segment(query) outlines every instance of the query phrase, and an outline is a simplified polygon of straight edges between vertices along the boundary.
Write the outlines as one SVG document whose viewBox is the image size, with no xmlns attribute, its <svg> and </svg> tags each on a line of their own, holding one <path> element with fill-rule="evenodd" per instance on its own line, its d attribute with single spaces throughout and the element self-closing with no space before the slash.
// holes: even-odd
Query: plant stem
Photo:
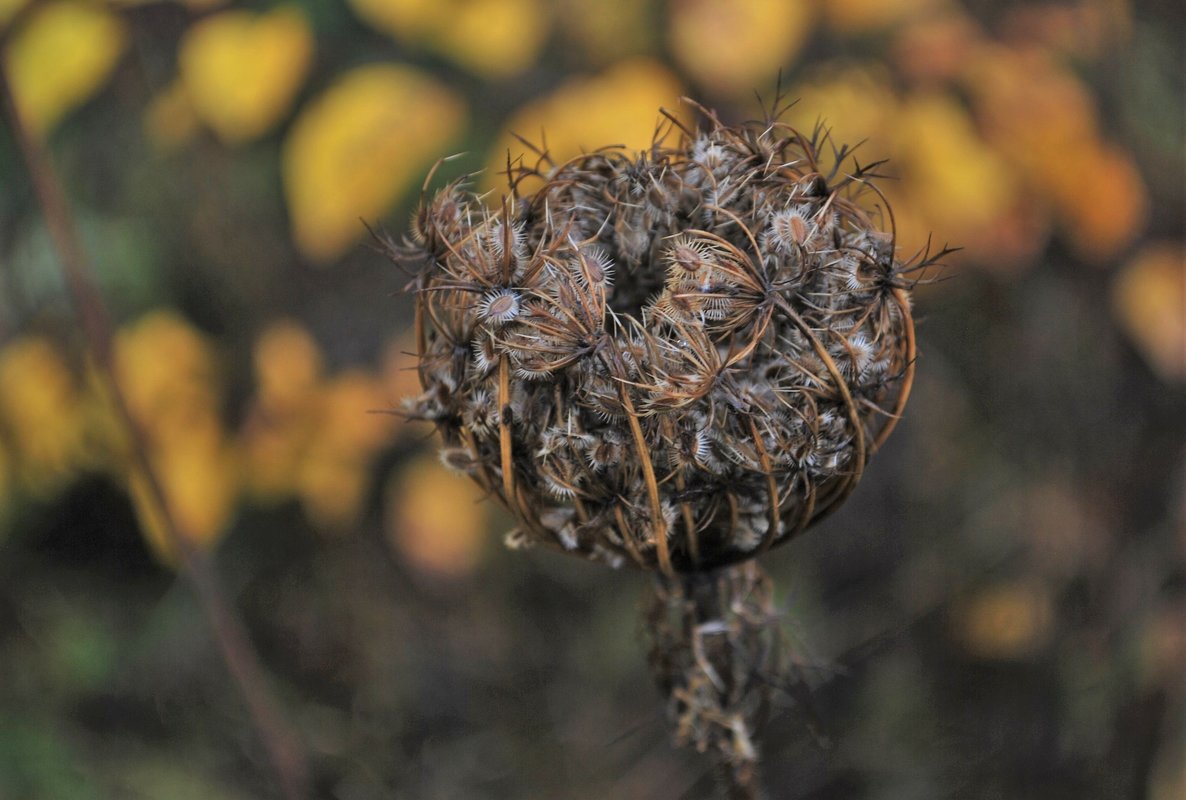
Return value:
<svg viewBox="0 0 1186 800">
<path fill-rule="evenodd" d="M 180 558 L 182 572 L 191 582 L 228 670 L 243 696 L 255 729 L 266 750 L 284 798 L 295 800 L 306 796 L 307 770 L 304 748 L 271 691 L 263 669 L 244 626 L 228 599 L 206 553 L 194 547 L 172 514 L 165 492 L 148 455 L 146 433 L 131 413 L 116 376 L 113 354 L 113 327 L 105 303 L 92 278 L 93 271 L 83 247 L 58 175 L 41 142 L 32 136 L 23 121 L 5 70 L 0 66 L 0 92 L 7 121 L 20 150 L 48 228 L 70 297 L 80 318 L 87 346 L 131 443 L 132 468 L 144 476 L 152 501 L 160 512 L 168 542 Z"/>
</svg>

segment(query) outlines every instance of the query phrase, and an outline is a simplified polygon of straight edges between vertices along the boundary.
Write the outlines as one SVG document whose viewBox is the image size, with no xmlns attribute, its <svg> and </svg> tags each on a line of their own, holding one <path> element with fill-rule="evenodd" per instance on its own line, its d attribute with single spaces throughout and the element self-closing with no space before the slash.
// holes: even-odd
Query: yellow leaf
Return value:
<svg viewBox="0 0 1186 800">
<path fill-rule="evenodd" d="M 838 145 L 869 141 L 861 147 L 865 152 L 865 161 L 886 157 L 889 144 L 887 133 L 892 130 L 891 121 L 899 108 L 899 101 L 888 74 L 883 70 L 851 67 L 830 72 L 795 87 L 790 96 L 799 99 L 790 112 L 790 120 L 802 130 L 809 133 L 818 121 L 822 121 L 831 133 L 831 140 Z"/>
<path fill-rule="evenodd" d="M 359 17 L 377 29 L 404 43 L 434 49 L 470 71 L 489 78 L 502 78 L 519 73 L 534 64 L 546 39 L 549 23 L 546 5 L 537 0 L 348 0 Z"/>
<path fill-rule="evenodd" d="M 537 0 L 468 0 L 454 5 L 454 12 L 436 34 L 437 49 L 462 67 L 487 78 L 503 78 L 523 72 L 534 63 L 545 41 L 548 30 L 546 11 Z"/>
<path fill-rule="evenodd" d="M 184 438 L 194 423 L 217 415 L 220 402 L 220 389 L 213 348 L 204 336 L 185 320 L 171 311 L 160 310 L 149 314 L 120 330 L 117 336 L 115 356 L 117 376 L 131 412 L 155 443 L 165 443 L 177 438 Z"/>
<path fill-rule="evenodd" d="M 308 70 L 313 50 L 312 36 L 303 14 L 294 8 L 280 7 L 261 15 L 235 10 L 218 13 L 195 23 L 181 40 L 178 56 L 180 74 L 196 113 L 225 143 L 236 144 L 252 140 L 267 132 L 288 109 Z"/>
<path fill-rule="evenodd" d="M 13 470 L 27 488 L 38 494 L 46 494 L 58 490 L 83 464 L 86 447 L 85 417 L 82 397 L 74 374 L 53 343 L 43 337 L 29 337 L 12 342 L 0 352 L 0 438 L 5 438 L 12 448 L 15 460 Z"/>
<path fill-rule="evenodd" d="M 952 97 L 937 92 L 910 96 L 895 115 L 891 149 L 895 170 L 902 178 L 896 188 L 921 215 L 922 229 L 901 230 L 901 243 L 908 253 L 923 245 L 930 231 L 941 231 L 943 236 L 966 247 L 992 246 L 992 242 L 977 242 L 980 232 L 987 230 L 1017 203 L 1019 187 L 1010 165 L 981 139 L 965 109 Z"/>
<path fill-rule="evenodd" d="M 194 544 L 205 547 L 213 545 L 223 533 L 235 509 L 239 492 L 239 462 L 235 450 L 227 441 L 217 420 L 208 418 L 201 423 L 188 428 L 184 435 L 170 442 L 167 447 L 156 448 L 149 454 L 154 473 L 166 498 L 171 517 L 179 533 Z M 176 564 L 178 556 L 167 533 L 164 513 L 154 498 L 146 475 L 137 468 L 132 468 L 129 477 L 129 491 L 144 535 L 159 557 L 167 563 Z"/>
<path fill-rule="evenodd" d="M 1114 311 L 1122 327 L 1154 370 L 1166 381 L 1186 382 L 1186 244 L 1180 241 L 1167 241 L 1147 246 L 1123 269 L 1112 288 L 1112 298 Z"/>
<path fill-rule="evenodd" d="M 23 120 L 34 135 L 44 136 L 70 111 L 88 99 L 102 87 L 116 64 L 126 42 L 125 26 L 115 15 L 96 3 L 61 0 L 48 3 L 33 11 L 8 46 L 5 59 L 7 73 Z"/>
<path fill-rule="evenodd" d="M 478 562 L 486 526 L 486 504 L 482 502 L 482 493 L 472 482 L 445 469 L 436 458 L 425 456 L 413 462 L 391 478 L 386 491 L 386 530 L 391 546 L 418 570 L 441 577 L 457 577 L 470 573 Z"/>
<path fill-rule="evenodd" d="M 761 87 L 772 82 L 780 69 L 788 65 L 800 49 L 812 27 L 813 4 L 804 0 L 683 0 L 674 4 L 671 10 L 670 42 L 673 53 L 681 65 L 702 84 L 711 90 L 726 95 L 734 95 Z"/>
<path fill-rule="evenodd" d="M 503 179 L 498 173 L 505 171 L 508 150 L 513 160 L 527 155 L 525 146 L 511 134 L 516 133 L 530 140 L 538 141 L 543 131 L 552 160 L 558 164 L 578 154 L 609 144 L 621 145 L 629 149 L 640 150 L 650 147 L 659 119 L 658 109 L 663 106 L 676 112 L 682 92 L 679 82 L 667 68 L 650 59 L 631 59 L 617 64 L 594 77 L 571 79 L 549 95 L 531 102 L 519 110 L 506 125 L 506 132 L 494 147 L 484 180 L 489 188 L 499 185 Z M 522 189 L 529 192 L 532 187 L 525 182 Z"/>
<path fill-rule="evenodd" d="M 441 153 L 460 128 L 465 113 L 461 102 L 453 93 L 410 66 L 375 65 L 356 68 L 307 105 L 293 125 L 283 151 L 283 177 L 296 243 L 310 259 L 326 263 L 342 254 L 364 230 L 360 220 L 383 214 L 402 191 L 422 175 L 428 164 Z"/>
</svg>

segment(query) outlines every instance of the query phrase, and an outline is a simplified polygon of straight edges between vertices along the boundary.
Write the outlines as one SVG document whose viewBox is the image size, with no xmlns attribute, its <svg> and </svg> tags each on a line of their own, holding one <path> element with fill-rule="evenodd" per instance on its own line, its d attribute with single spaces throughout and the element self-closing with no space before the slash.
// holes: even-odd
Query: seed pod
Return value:
<svg viewBox="0 0 1186 800">
<path fill-rule="evenodd" d="M 869 459 L 903 411 L 913 375 L 914 342 L 904 265 L 895 259 L 893 232 L 878 227 L 866 206 L 885 205 L 865 176 L 826 162 L 822 154 L 847 152 L 771 119 L 730 128 L 706 111 L 704 123 L 672 147 L 657 143 L 640 155 L 605 149 L 562 164 L 512 168 L 508 192 L 495 211 L 457 181 L 422 205 L 400 258 L 418 269 L 414 282 L 423 393 L 412 411 L 439 424 L 451 458 L 519 518 L 518 546 L 546 545 L 591 559 L 677 573 L 706 571 L 749 558 L 796 535 L 840 504 L 856 486 Z M 516 189 L 529 174 L 541 188 L 526 196 Z"/>
</svg>

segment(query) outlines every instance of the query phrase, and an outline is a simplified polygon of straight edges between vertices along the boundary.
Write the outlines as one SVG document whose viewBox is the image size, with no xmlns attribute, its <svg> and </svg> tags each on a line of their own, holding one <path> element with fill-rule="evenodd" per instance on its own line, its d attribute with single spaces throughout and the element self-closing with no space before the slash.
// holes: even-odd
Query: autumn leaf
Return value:
<svg viewBox="0 0 1186 800">
<path fill-rule="evenodd" d="M 813 26 L 814 4 L 803 0 L 683 0 L 672 5 L 670 24 L 670 43 L 674 56 L 690 75 L 710 90 L 725 95 L 734 95 L 771 82 L 782 68 L 791 62 L 806 40 Z"/>
<path fill-rule="evenodd" d="M 307 72 L 313 52 L 312 36 L 303 14 L 295 8 L 281 6 L 261 16 L 241 9 L 221 12 L 195 23 L 186 33 L 179 46 L 178 60 L 181 79 L 196 114 L 227 144 L 240 144 L 254 139 L 269 131 L 288 109 Z"/>
<path fill-rule="evenodd" d="M 414 68 L 392 65 L 370 65 L 350 71 L 303 109 L 289 133 L 283 152 L 283 179 L 295 239 L 302 252 L 314 261 L 327 262 L 341 255 L 364 231 L 360 219 L 372 219 L 385 212 L 406 188 L 421 177 L 431 161 L 458 132 L 465 116 L 462 102 L 455 94 Z"/>
<path fill-rule="evenodd" d="M 100 4 L 70 0 L 46 3 L 34 11 L 15 34 L 5 53 L 5 66 L 22 119 L 34 135 L 44 136 L 68 113 L 94 95 L 105 84 L 126 44 L 126 29 L 120 19 Z"/>
</svg>

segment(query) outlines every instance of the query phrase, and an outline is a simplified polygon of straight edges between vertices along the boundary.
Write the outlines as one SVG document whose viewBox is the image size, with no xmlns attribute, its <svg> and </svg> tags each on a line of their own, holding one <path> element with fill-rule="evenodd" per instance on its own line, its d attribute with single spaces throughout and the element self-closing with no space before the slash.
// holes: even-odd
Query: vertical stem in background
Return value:
<svg viewBox="0 0 1186 800">
<path fill-rule="evenodd" d="M 70 297 L 80 318 L 86 342 L 118 415 L 131 440 L 132 469 L 143 476 L 153 503 L 158 508 L 170 546 L 179 554 L 183 573 L 190 579 L 218 644 L 224 662 L 243 695 L 254 726 L 266 750 L 284 796 L 290 800 L 306 796 L 307 768 L 303 747 L 268 686 L 267 679 L 243 625 L 228 600 L 205 553 L 195 548 L 171 513 L 166 496 L 148 455 L 146 434 L 131 414 L 116 376 L 113 355 L 113 329 L 105 304 L 92 279 L 92 270 L 74 225 L 71 211 L 52 164 L 40 142 L 31 135 L 22 120 L 5 70 L 0 66 L 0 90 L 4 111 L 25 163 L 57 254 Z"/>
</svg>

